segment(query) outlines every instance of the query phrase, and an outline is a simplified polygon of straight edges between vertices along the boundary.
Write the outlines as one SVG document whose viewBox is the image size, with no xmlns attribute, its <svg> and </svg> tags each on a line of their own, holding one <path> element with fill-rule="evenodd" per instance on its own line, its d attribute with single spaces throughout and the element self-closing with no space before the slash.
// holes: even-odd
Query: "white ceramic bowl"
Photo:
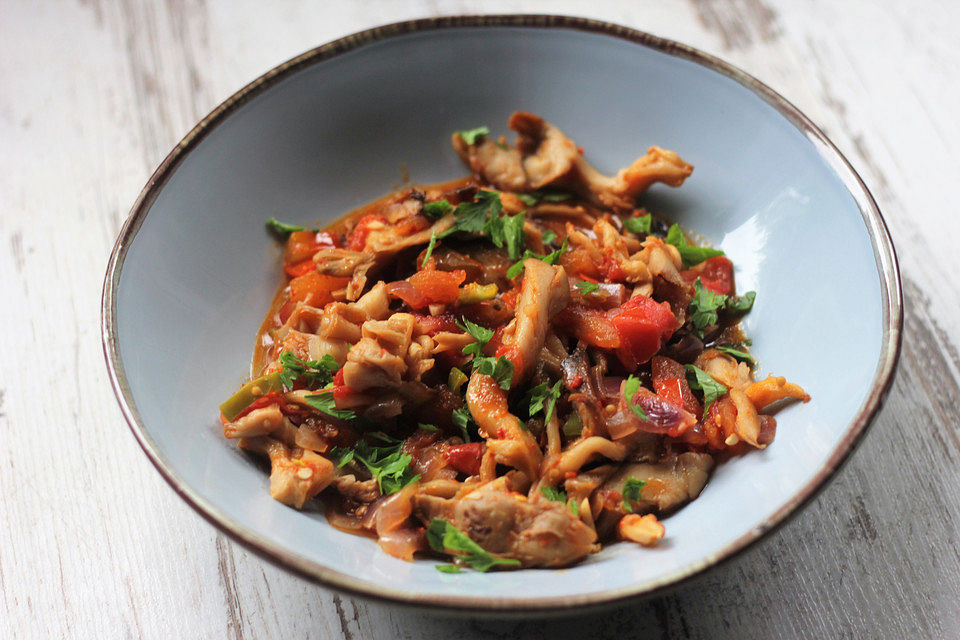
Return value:
<svg viewBox="0 0 960 640">
<path fill-rule="evenodd" d="M 877 207 L 857 175 L 830 142 L 801 113 L 764 85 L 728 64 L 679 44 L 620 27 L 581 19 L 540 16 L 489 16 L 422 20 L 377 28 L 324 45 L 272 70 L 234 95 L 196 126 L 164 161 L 139 196 L 111 257 L 103 291 L 103 336 L 108 368 L 121 407 L 142 448 L 175 490 L 206 518 L 233 538 L 289 569 L 330 586 L 390 601 L 468 610 L 576 610 L 656 590 L 687 578 L 741 550 L 780 523 L 815 493 L 852 450 L 879 406 L 898 356 L 902 300 L 894 251 Z M 757 304 L 745 322 L 762 369 L 802 383 L 814 400 L 782 412 L 774 445 L 719 467 L 700 498 L 665 521 L 669 537 L 655 550 L 617 543 L 566 571 L 442 574 L 430 559 L 406 563 L 382 553 L 373 541 L 334 530 L 317 511 L 295 511 L 269 497 L 266 473 L 221 435 L 216 409 L 247 373 L 253 338 L 279 279 L 279 249 L 263 229 L 265 218 L 324 222 L 393 189 L 405 169 L 416 183 L 456 178 L 466 173 L 448 144 L 450 131 L 484 124 L 503 132 L 511 111 L 532 110 L 563 128 L 602 170 L 616 170 L 655 144 L 676 150 L 697 169 L 682 189 L 653 188 L 648 205 L 712 240 L 733 258 L 740 287 L 758 291 Z"/>
</svg>

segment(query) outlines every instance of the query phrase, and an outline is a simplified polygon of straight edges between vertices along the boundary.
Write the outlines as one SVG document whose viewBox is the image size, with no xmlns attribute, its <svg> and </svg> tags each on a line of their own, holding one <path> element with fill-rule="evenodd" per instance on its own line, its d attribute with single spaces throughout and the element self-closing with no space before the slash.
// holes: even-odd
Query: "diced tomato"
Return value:
<svg viewBox="0 0 960 640">
<path fill-rule="evenodd" d="M 293 278 L 290 282 L 290 300 L 296 302 L 304 302 L 312 306 L 321 307 L 333 300 L 332 292 L 343 288 L 349 283 L 350 278 L 333 276 L 321 274 L 315 270 L 304 275 Z"/>
<path fill-rule="evenodd" d="M 704 288 L 708 289 L 718 294 L 732 295 L 734 291 L 734 282 L 733 263 L 725 256 L 714 256 L 688 270 L 682 271 L 681 275 L 686 281 L 693 282 L 699 277 Z"/>
<path fill-rule="evenodd" d="M 431 304 L 453 304 L 459 297 L 459 287 L 466 278 L 466 272 L 461 270 L 449 272 L 436 270 L 426 270 L 416 272 L 406 280 L 391 283 L 387 285 L 387 293 L 406 302 L 411 308 L 418 309 L 424 308 Z"/>
<path fill-rule="evenodd" d="M 588 344 L 600 348 L 615 349 L 621 345 L 621 338 L 616 326 L 607 313 L 603 311 L 590 309 L 580 304 L 571 303 L 553 319 L 555 325 Z"/>
<path fill-rule="evenodd" d="M 291 233 L 286 244 L 284 260 L 289 265 L 300 263 L 311 258 L 320 249 L 326 247 L 335 247 L 336 243 L 332 235 L 326 232 L 299 231 Z"/>
<path fill-rule="evenodd" d="M 446 448 L 446 457 L 450 466 L 459 471 L 468 475 L 478 475 L 480 472 L 480 468 L 483 451 L 483 447 L 482 443 L 465 443 L 467 444 L 455 445 Z"/>
<path fill-rule="evenodd" d="M 275 392 L 271 392 L 258 398 L 240 412 L 234 419 L 235 421 L 257 409 L 262 408 L 277 403 L 281 395 Z"/>
<path fill-rule="evenodd" d="M 308 259 L 294 264 L 285 264 L 284 269 L 287 274 L 292 277 L 297 277 L 305 275 L 310 272 L 316 270 L 316 265 L 312 259 Z"/>
<path fill-rule="evenodd" d="M 654 356 L 651 362 L 652 382 L 656 394 L 664 400 L 682 408 L 698 418 L 702 415 L 702 408 L 693 393 L 687 381 L 684 367 L 672 359 L 660 356 Z"/>
<path fill-rule="evenodd" d="M 350 395 L 353 391 L 350 387 L 345 384 L 343 367 L 341 367 L 334 376 L 333 385 L 333 396 L 334 400 L 342 400 Z"/>
<path fill-rule="evenodd" d="M 345 244 L 345 248 L 352 251 L 361 251 L 365 248 L 367 239 L 373 225 L 382 224 L 386 224 L 386 219 L 376 214 L 367 214 L 361 218 L 347 236 Z"/>
<path fill-rule="evenodd" d="M 440 332 L 447 332 L 462 333 L 462 331 L 458 326 L 454 315 L 450 313 L 445 313 L 437 316 L 418 314 L 414 314 L 420 331 L 428 335 L 433 336 Z"/>
<path fill-rule="evenodd" d="M 616 354 L 627 369 L 632 372 L 641 364 L 651 359 L 660 349 L 663 342 L 679 327 L 668 303 L 660 303 L 644 296 L 634 296 L 621 307 L 612 313 L 612 321 L 621 340 Z"/>
</svg>

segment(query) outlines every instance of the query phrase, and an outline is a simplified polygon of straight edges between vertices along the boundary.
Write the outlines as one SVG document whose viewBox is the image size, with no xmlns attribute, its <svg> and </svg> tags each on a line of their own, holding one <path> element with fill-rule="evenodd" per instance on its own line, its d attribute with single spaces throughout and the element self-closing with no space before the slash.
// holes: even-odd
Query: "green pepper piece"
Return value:
<svg viewBox="0 0 960 640">
<path fill-rule="evenodd" d="M 468 381 L 468 377 L 459 368 L 453 367 L 450 371 L 448 377 L 448 386 L 452 392 L 459 392 L 460 387 L 466 382 Z"/>
<path fill-rule="evenodd" d="M 498 292 L 497 284 L 480 285 L 476 283 L 469 283 L 463 287 L 459 295 L 458 304 L 463 305 L 475 304 L 487 300 L 495 298 Z"/>
<path fill-rule="evenodd" d="M 283 391 L 283 385 L 280 375 L 280 370 L 252 380 L 242 387 L 220 406 L 220 410 L 223 416 L 229 421 L 235 420 L 240 413 L 256 400 L 269 393 Z"/>
</svg>

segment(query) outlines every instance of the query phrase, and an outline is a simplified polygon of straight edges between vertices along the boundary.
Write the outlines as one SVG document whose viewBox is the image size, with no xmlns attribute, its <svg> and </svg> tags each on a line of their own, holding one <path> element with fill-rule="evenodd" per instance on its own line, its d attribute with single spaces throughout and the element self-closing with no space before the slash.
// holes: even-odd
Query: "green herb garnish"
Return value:
<svg viewBox="0 0 960 640">
<path fill-rule="evenodd" d="M 351 449 L 343 448 L 334 448 L 330 454 L 338 459 L 338 467 L 342 468 L 345 464 L 360 462 L 367 468 L 373 478 L 376 479 L 382 495 L 389 495 L 399 491 L 408 485 L 418 480 L 421 476 L 413 474 L 410 468 L 411 456 L 402 452 L 402 442 L 382 447 L 376 447 L 369 444 L 364 439 Z"/>
<path fill-rule="evenodd" d="M 567 239 L 565 238 L 560 248 L 553 252 L 546 255 L 537 254 L 529 250 L 525 251 L 523 257 L 517 262 L 509 268 L 506 274 L 508 278 L 513 278 L 517 276 L 523 271 L 524 267 L 523 262 L 527 259 L 537 259 L 554 266 L 559 260 L 562 255 L 568 248 Z"/>
<path fill-rule="evenodd" d="M 540 490 L 542 495 L 549 500 L 562 503 L 567 503 L 567 494 L 562 490 L 546 486 L 542 486 Z"/>
<path fill-rule="evenodd" d="M 476 357 L 482 356 L 482 350 L 494 335 L 494 331 L 471 322 L 462 316 L 462 324 L 457 321 L 457 325 L 477 341 L 462 348 L 462 353 L 466 355 L 472 354 Z"/>
<path fill-rule="evenodd" d="M 573 195 L 567 192 L 551 189 L 542 189 L 530 192 L 517 194 L 518 198 L 525 204 L 532 207 L 540 202 L 559 202 L 571 199 Z"/>
<path fill-rule="evenodd" d="M 586 295 L 598 291 L 600 288 L 599 284 L 591 282 L 586 281 L 582 281 L 575 285 L 582 295 Z"/>
<path fill-rule="evenodd" d="M 726 386 L 717 381 L 705 371 L 693 365 L 687 364 L 685 367 L 687 371 L 687 378 L 691 388 L 702 391 L 704 395 L 704 412 L 705 414 L 714 401 L 718 398 L 726 394 L 728 390 Z"/>
<path fill-rule="evenodd" d="M 647 215 L 630 217 L 624 220 L 624 226 L 629 232 L 640 235 L 649 235 L 651 230 L 652 216 L 648 213 Z"/>
<path fill-rule="evenodd" d="M 748 291 L 742 296 L 734 296 L 729 298 L 725 308 L 730 311 L 739 314 L 747 313 L 752 307 L 755 301 L 756 296 L 756 292 L 752 291 Z"/>
<path fill-rule="evenodd" d="M 466 130 L 462 130 L 455 132 L 469 145 L 475 144 L 478 138 L 488 135 L 491 132 L 487 126 L 480 126 L 475 128 Z"/>
<path fill-rule="evenodd" d="M 426 533 L 427 539 L 432 549 L 438 552 L 454 555 L 463 563 L 478 571 L 485 572 L 496 566 L 513 567 L 520 567 L 520 561 L 513 559 L 495 557 L 481 547 L 464 533 L 445 520 L 434 518 L 428 527 Z"/>
<path fill-rule="evenodd" d="M 437 242 L 437 234 L 435 230 L 431 233 L 431 236 L 426 252 L 421 262 L 421 266 L 426 264 L 431 257 Z"/>
<path fill-rule="evenodd" d="M 464 441 L 468 443 L 472 441 L 469 432 L 469 425 L 472 420 L 472 415 L 465 403 L 463 406 L 453 411 L 451 417 L 454 424 L 461 432 Z"/>
<path fill-rule="evenodd" d="M 720 250 L 692 245 L 688 244 L 679 226 L 674 223 L 668 230 L 666 242 L 675 246 L 678 250 L 681 256 L 684 267 L 689 267 L 700 263 L 711 257 L 724 255 L 724 252 Z"/>
<path fill-rule="evenodd" d="M 691 315 L 691 320 L 696 328 L 699 335 L 703 337 L 703 329 L 709 326 L 717 324 L 718 320 L 718 311 L 723 308 L 727 301 L 728 296 L 716 293 L 704 287 L 698 277 L 694 284 L 694 295 L 691 300 L 689 307 Z"/>
<path fill-rule="evenodd" d="M 545 245 L 549 245 L 555 241 L 558 235 L 552 230 L 548 229 L 542 233 L 541 238 L 541 242 Z"/>
<path fill-rule="evenodd" d="M 561 381 L 559 380 L 551 387 L 545 382 L 539 384 L 531 388 L 528 392 L 528 417 L 532 417 L 541 411 L 544 411 L 544 421 L 548 423 L 552 416 L 555 408 L 556 403 L 560 396 Z"/>
<path fill-rule="evenodd" d="M 439 572 L 454 574 L 463 572 L 461 568 L 453 564 L 447 564 L 445 565 L 435 565 L 436 570 L 441 571 Z"/>
<path fill-rule="evenodd" d="M 514 371 L 514 364 L 502 355 L 495 359 L 491 357 L 475 357 L 473 361 L 473 367 L 475 372 L 491 376 L 499 385 L 503 390 L 509 390 L 511 384 Z"/>
<path fill-rule="evenodd" d="M 631 503 L 635 503 L 641 501 L 641 493 L 642 489 L 647 483 L 628 476 L 625 482 L 622 493 L 622 503 L 625 510 L 630 513 L 633 513 L 633 508 Z"/>
<path fill-rule="evenodd" d="M 354 411 L 347 409 L 337 409 L 335 403 L 332 390 L 325 390 L 320 393 L 305 396 L 304 401 L 310 406 L 330 416 L 343 420 L 352 420 L 357 417 Z"/>
<path fill-rule="evenodd" d="M 629 409 L 638 417 L 644 421 L 651 421 L 643 409 L 639 404 L 634 404 L 633 399 L 641 385 L 639 378 L 631 374 L 625 381 L 623 391 L 625 400 Z"/>
<path fill-rule="evenodd" d="M 265 224 L 268 230 L 279 238 L 282 239 L 286 239 L 291 233 L 299 231 L 305 231 L 306 227 L 281 222 L 272 216 Z"/>
<path fill-rule="evenodd" d="M 724 345 L 716 345 L 715 348 L 720 351 L 730 355 L 739 361 L 747 363 L 752 366 L 756 363 L 750 354 L 740 349 L 736 348 L 736 346 Z"/>
<path fill-rule="evenodd" d="M 279 357 L 279 362 L 283 365 L 283 369 L 279 374 L 282 381 L 288 389 L 292 389 L 298 378 L 306 387 L 311 388 L 325 387 L 333 381 L 333 375 L 339 370 L 340 366 L 331 354 L 326 354 L 319 360 L 304 361 L 289 351 L 283 351 Z"/>
<path fill-rule="evenodd" d="M 436 219 L 440 218 L 454 210 L 454 207 L 446 199 L 438 201 L 424 204 L 421 212 L 428 217 Z"/>
</svg>

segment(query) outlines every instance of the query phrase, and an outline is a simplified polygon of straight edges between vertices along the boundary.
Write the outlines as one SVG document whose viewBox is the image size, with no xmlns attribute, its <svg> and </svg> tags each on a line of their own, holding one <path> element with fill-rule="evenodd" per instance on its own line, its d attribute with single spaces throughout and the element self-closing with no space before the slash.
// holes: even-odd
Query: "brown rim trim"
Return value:
<svg viewBox="0 0 960 640">
<path fill-rule="evenodd" d="M 816 126 L 792 104 L 757 79 L 718 58 L 682 44 L 622 26 L 589 19 L 549 15 L 490 15 L 434 18 L 407 21 L 369 29 L 320 46 L 277 66 L 238 91 L 206 116 L 180 141 L 155 171 L 136 200 L 111 253 L 104 282 L 101 313 L 103 347 L 110 381 L 125 419 L 145 453 L 171 487 L 204 518 L 250 550 L 310 580 L 366 598 L 376 598 L 397 604 L 434 607 L 442 610 L 478 613 L 520 614 L 525 612 L 582 613 L 587 608 L 605 607 L 636 596 L 653 594 L 674 587 L 707 569 L 721 564 L 781 525 L 803 505 L 812 500 L 856 448 L 888 392 L 900 350 L 903 315 L 901 286 L 897 259 L 888 230 L 875 201 L 849 162 Z M 409 33 L 459 27 L 508 27 L 572 29 L 611 36 L 700 64 L 740 83 L 778 111 L 807 137 L 845 185 L 859 207 L 872 244 L 882 285 L 884 330 L 881 354 L 870 391 L 832 454 L 811 480 L 771 516 L 721 550 L 664 577 L 626 588 L 579 596 L 513 599 L 493 597 L 437 596 L 412 593 L 358 579 L 323 566 L 246 529 L 188 486 L 170 467 L 143 426 L 126 380 L 116 338 L 116 295 L 126 252 L 160 191 L 188 152 L 238 107 L 299 70 L 370 43 Z"/>
</svg>

